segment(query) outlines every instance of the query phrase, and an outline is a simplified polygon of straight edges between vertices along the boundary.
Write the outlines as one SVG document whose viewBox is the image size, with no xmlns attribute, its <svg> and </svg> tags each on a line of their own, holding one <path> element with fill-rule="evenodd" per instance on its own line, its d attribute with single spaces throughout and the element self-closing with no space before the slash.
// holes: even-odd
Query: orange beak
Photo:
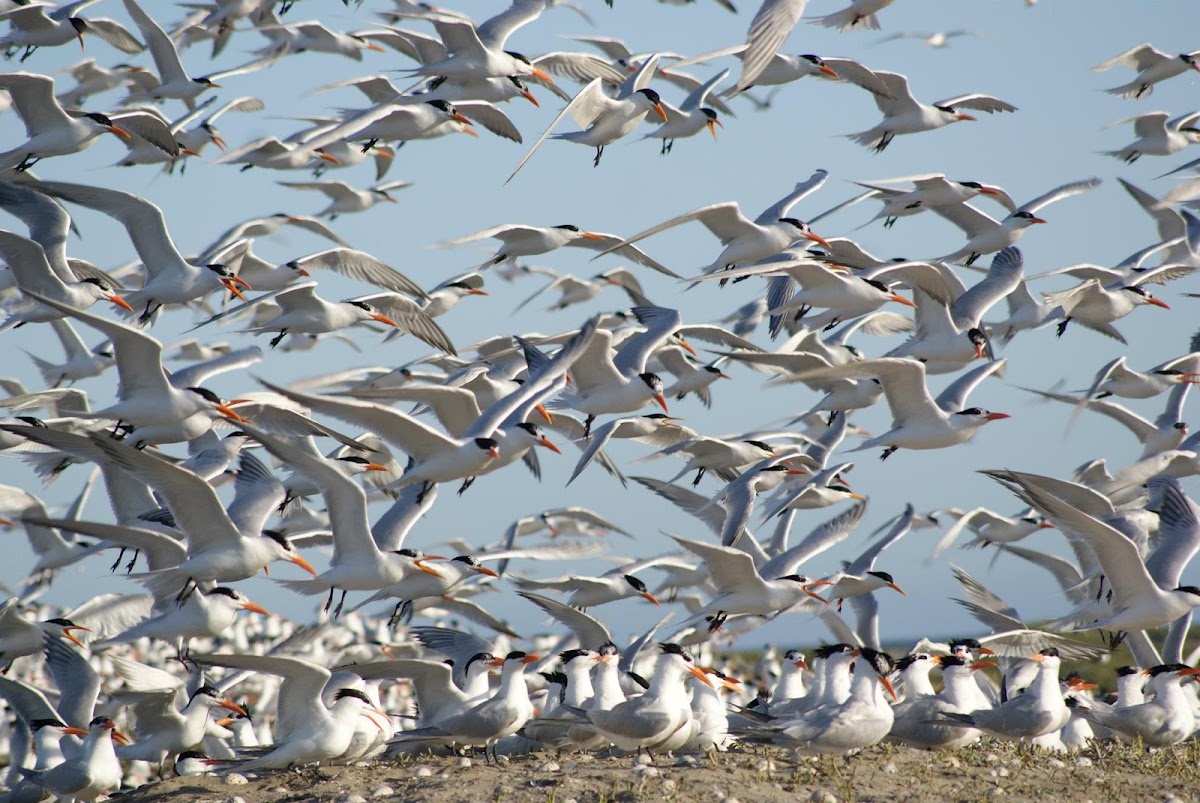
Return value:
<svg viewBox="0 0 1200 803">
<path fill-rule="evenodd" d="M 1035 217 L 1031 219 L 1031 223 L 1038 224 L 1044 224 L 1049 222 L 1039 217 Z"/>
<path fill-rule="evenodd" d="M 543 404 L 539 403 L 534 407 L 543 417 L 547 424 L 553 424 L 553 417 L 549 411 L 545 408 Z"/>
<path fill-rule="evenodd" d="M 540 656 L 536 654 L 527 654 L 522 660 L 523 664 L 527 665 L 535 663 L 541 660 Z"/>
<path fill-rule="evenodd" d="M 535 106 L 540 108 L 540 104 L 532 93 L 527 90 L 524 90 L 519 93 L 522 98 L 524 98 Z"/>
<path fill-rule="evenodd" d="M 688 672 L 712 689 L 713 685 L 707 673 L 702 669 L 694 665 L 688 665 Z"/>
<path fill-rule="evenodd" d="M 954 115 L 956 120 L 967 121 L 976 121 L 976 118 L 968 114 L 962 113 L 958 113 Z"/>
<path fill-rule="evenodd" d="M 474 125 L 473 121 L 468 118 L 460 113 L 456 111 L 451 115 L 451 119 L 458 122 L 468 126 L 472 126 Z"/>
<path fill-rule="evenodd" d="M 229 292 L 244 301 L 247 300 L 237 285 L 233 278 L 222 278 L 220 282 Z"/>
<path fill-rule="evenodd" d="M 548 438 L 544 437 L 537 441 L 537 444 L 542 446 L 552 451 L 557 454 L 562 454 L 560 449 L 552 442 Z"/>
<path fill-rule="evenodd" d="M 340 165 L 341 161 L 335 157 L 329 154 L 322 151 L 316 151 L 316 157 L 329 162 L 336 165 Z"/>
<path fill-rule="evenodd" d="M 121 745 L 127 745 L 131 743 L 131 740 L 124 734 L 114 728 L 111 735 L 116 742 Z"/>
<path fill-rule="evenodd" d="M 804 238 L 818 243 L 827 249 L 831 249 L 831 246 L 828 241 L 819 235 L 812 232 L 804 232 Z"/>
<path fill-rule="evenodd" d="M 223 151 L 227 149 L 227 144 L 225 140 L 219 135 L 215 134 L 210 134 L 210 139 L 214 145 L 216 145 L 219 149 Z"/>
<path fill-rule="evenodd" d="M 297 271 L 298 275 L 304 277 L 309 277 L 310 273 L 306 270 L 300 267 Z"/>
<path fill-rule="evenodd" d="M 184 147 L 180 149 L 180 153 L 186 155 L 196 157 L 200 156 L 200 153 L 190 148 Z"/>
<path fill-rule="evenodd" d="M 724 126 L 717 120 L 710 119 L 706 122 L 706 126 L 710 132 L 714 140 L 717 141 L 716 127 L 719 126 L 723 128 Z"/>
<path fill-rule="evenodd" d="M 805 670 L 809 670 L 809 666 L 805 659 L 798 659 L 795 663 L 795 667 Z"/>
<path fill-rule="evenodd" d="M 69 626 L 63 628 L 63 636 L 81 648 L 85 648 L 85 645 L 77 638 L 70 632 L 76 630 L 80 631 L 91 632 L 89 628 L 78 626 Z"/>
<path fill-rule="evenodd" d="M 474 571 L 479 574 L 497 578 L 500 576 L 496 571 L 484 566 L 475 566 Z"/>
<path fill-rule="evenodd" d="M 1047 521 L 1042 521 L 1038 526 L 1039 529 L 1054 529 L 1055 525 Z"/>
<path fill-rule="evenodd" d="M 886 584 L 891 588 L 902 595 L 906 596 L 905 592 L 896 584 L 893 582 Z"/>
<path fill-rule="evenodd" d="M 294 555 L 286 557 L 286 560 L 298 566 L 307 572 L 316 577 L 318 573 L 308 561 L 299 555 Z"/>
<path fill-rule="evenodd" d="M 501 456 L 497 447 L 491 447 L 488 451 L 489 456 L 493 459 L 497 459 Z"/>
<path fill-rule="evenodd" d="M 880 677 L 880 681 L 894 701 L 898 699 L 898 698 L 890 679 L 884 677 Z"/>
<path fill-rule="evenodd" d="M 480 135 L 476 132 L 473 128 L 465 127 L 460 129 L 461 132 L 476 138 Z"/>
<path fill-rule="evenodd" d="M 991 649 L 984 646 L 982 646 L 978 649 L 981 655 L 995 655 L 995 651 Z"/>
<path fill-rule="evenodd" d="M 698 355 L 694 347 L 689 343 L 681 336 L 677 338 L 677 344 L 684 349 L 694 356 L 698 356 Z"/>
<path fill-rule="evenodd" d="M 668 122 L 668 117 L 666 113 L 661 104 L 655 104 L 654 107 L 657 112 L 661 118 L 663 122 Z"/>
<path fill-rule="evenodd" d="M 112 294 L 104 298 L 115 305 L 125 309 L 130 312 L 134 312 L 132 306 L 124 299 L 120 295 Z"/>
<path fill-rule="evenodd" d="M 86 730 L 75 727 L 65 727 L 59 730 L 65 735 L 68 734 L 87 737 L 88 733 Z"/>
<path fill-rule="evenodd" d="M 131 134 L 126 130 L 116 125 L 106 126 L 106 128 L 109 132 L 125 139 L 131 139 Z"/>
<path fill-rule="evenodd" d="M 831 585 L 828 581 L 814 581 L 814 582 L 802 587 L 802 590 L 809 596 L 827 605 L 829 601 L 822 597 L 817 593 L 812 590 L 812 586 Z"/>
<path fill-rule="evenodd" d="M 248 712 L 241 706 L 229 699 L 218 701 L 219 708 L 220 707 L 245 717 L 249 716 Z"/>
<path fill-rule="evenodd" d="M 984 186 L 979 191 L 980 195 L 981 194 L 996 196 L 1000 195 L 999 191 L 993 188 Z"/>
<path fill-rule="evenodd" d="M 365 470 L 370 471 L 389 471 L 388 467 L 384 465 L 376 463 L 367 463 L 365 466 Z"/>
<path fill-rule="evenodd" d="M 369 316 L 372 319 L 390 326 L 394 328 L 398 328 L 397 324 L 390 318 L 380 313 L 374 313 Z"/>
<path fill-rule="evenodd" d="M 1167 304 L 1158 298 L 1151 297 L 1147 299 L 1147 303 L 1169 310 L 1170 308 Z"/>
<path fill-rule="evenodd" d="M 1008 414 L 992 412 L 993 413 L 989 413 L 984 417 L 989 421 L 1000 420 L 1012 417 Z"/>
<path fill-rule="evenodd" d="M 242 416 L 236 411 L 226 404 L 219 404 L 214 408 L 225 417 L 242 423 L 251 423 L 249 420 Z"/>
<path fill-rule="evenodd" d="M 532 75 L 543 81 L 552 85 L 557 85 L 553 78 L 543 70 L 536 68 L 532 70 Z"/>
<path fill-rule="evenodd" d="M 436 569 L 427 565 L 423 562 L 424 558 L 413 560 L 413 564 L 421 571 L 439 578 L 444 578 L 444 575 Z"/>
<path fill-rule="evenodd" d="M 264 615 L 270 615 L 269 611 L 256 603 L 248 602 L 242 605 L 242 609 L 247 611 Z"/>
<path fill-rule="evenodd" d="M 662 393 L 659 393 L 654 395 L 654 401 L 662 408 L 664 412 L 669 412 L 666 400 Z"/>
<path fill-rule="evenodd" d="M 639 595 L 656 606 L 660 606 L 660 603 L 654 595 L 648 591 L 644 592 L 639 592 Z"/>
<path fill-rule="evenodd" d="M 475 288 L 471 288 L 466 291 L 468 295 L 486 296 L 489 294 L 487 292 L 481 289 Z"/>
<path fill-rule="evenodd" d="M 975 353 L 977 359 L 982 359 L 985 355 L 986 349 L 986 345 L 981 342 L 975 344 Z"/>
<path fill-rule="evenodd" d="M 580 232 L 580 236 L 585 239 L 598 240 L 602 240 L 607 239 L 601 235 L 591 232 Z"/>
<path fill-rule="evenodd" d="M 367 49 L 376 52 L 385 52 L 383 48 L 377 44 L 372 42 L 369 42 L 364 45 L 365 49 Z"/>
<path fill-rule="evenodd" d="M 997 663 L 992 661 L 977 661 L 970 664 L 969 667 L 972 670 L 977 670 L 993 668 L 997 667 Z"/>
<path fill-rule="evenodd" d="M 840 75 L 835 71 L 831 68 L 826 65 L 821 65 L 819 69 L 821 73 L 826 75 L 831 78 L 840 80 Z"/>
<path fill-rule="evenodd" d="M 895 293 L 888 295 L 888 299 L 895 302 L 912 308 L 916 308 L 916 304 L 910 300 Z"/>
</svg>

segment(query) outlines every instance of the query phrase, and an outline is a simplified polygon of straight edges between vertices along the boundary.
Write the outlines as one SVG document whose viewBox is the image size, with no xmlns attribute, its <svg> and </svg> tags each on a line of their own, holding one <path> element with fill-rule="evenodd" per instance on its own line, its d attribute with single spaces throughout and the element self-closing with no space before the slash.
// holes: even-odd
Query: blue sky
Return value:
<svg viewBox="0 0 1200 803">
<path fill-rule="evenodd" d="M 1129 125 L 1102 131 L 1106 123 L 1146 111 L 1192 112 L 1200 101 L 1200 75 L 1192 73 L 1161 85 L 1150 98 L 1130 103 L 1100 91 L 1133 77 L 1127 69 L 1094 74 L 1089 67 L 1143 41 L 1173 53 L 1195 48 L 1200 11 L 1191 2 L 1129 3 L 999 0 L 973 3 L 901 0 L 881 13 L 882 31 L 843 34 L 799 24 L 783 50 L 853 58 L 873 68 L 906 73 L 916 98 L 929 101 L 970 92 L 989 93 L 1019 106 L 1016 114 L 988 115 L 927 134 L 898 138 L 878 156 L 840 136 L 871 127 L 881 116 L 867 93 L 850 85 L 806 79 L 783 88 L 765 113 L 738 102 L 715 144 L 707 135 L 677 143 L 672 154 L 660 157 L 658 142 L 617 142 L 593 170 L 589 148 L 549 141 L 507 187 L 502 182 L 562 104 L 542 89 L 540 110 L 522 101 L 505 108 L 526 137 L 522 146 L 484 134 L 414 142 L 401 149 L 388 177 L 414 182 L 393 204 L 335 222 L 340 235 L 429 287 L 481 261 L 485 253 L 471 248 L 429 250 L 429 244 L 500 223 L 561 224 L 627 235 L 703 204 L 736 199 L 751 217 L 820 167 L 831 173 L 824 189 L 794 207 L 796 217 L 808 218 L 855 194 L 850 182 L 929 172 L 1003 185 L 1019 204 L 1065 182 L 1099 175 L 1101 187 L 1043 210 L 1049 225 L 1034 227 L 1020 243 L 1030 274 L 1084 261 L 1108 266 L 1157 239 L 1152 222 L 1115 182 L 1120 176 L 1160 196 L 1173 184 L 1153 177 L 1195 156 L 1148 158 L 1128 167 L 1098 152 L 1117 149 L 1133 139 Z M 986 427 L 971 444 L 949 450 L 899 453 L 881 465 L 873 452 L 857 453 L 850 481 L 871 500 L 867 526 L 804 571 L 829 574 L 867 543 L 867 533 L 910 501 L 919 508 L 987 506 L 1011 514 L 1017 502 L 976 469 L 1005 467 L 1058 475 L 1098 456 L 1119 467 L 1141 451 L 1132 437 L 1111 422 L 1086 415 L 1067 433 L 1068 408 L 1040 404 L 1017 386 L 1082 388 L 1101 364 L 1122 353 L 1140 369 L 1185 352 L 1198 323 L 1196 283 L 1185 279 L 1156 292 L 1174 309 L 1142 308 L 1120 323 L 1128 348 L 1078 328 L 1056 341 L 1052 328 L 1024 334 L 1002 353 L 1010 362 L 1004 378 L 987 380 L 972 397 L 973 403 L 1014 416 Z M 637 558 L 669 547 L 660 530 L 708 538 L 697 525 L 642 489 L 621 487 L 595 469 L 564 489 L 576 452 L 568 447 L 563 458 L 543 453 L 540 485 L 519 466 L 481 479 L 462 499 L 446 492 L 411 538 L 418 547 L 460 536 L 479 545 L 497 538 L 513 518 L 564 504 L 591 507 L 637 535 L 636 542 L 615 540 L 612 549 Z M 155 168 L 111 168 L 123 149 L 106 136 L 85 153 L 39 164 L 41 177 L 116 187 L 143 195 L 163 208 L 181 251 L 195 251 L 242 218 L 282 211 L 307 215 L 323 208 L 323 197 L 275 186 L 306 176 L 214 165 L 212 147 L 181 176 L 161 176 Z M 1060 614 L 1066 604 L 1042 574 L 990 553 L 957 551 L 930 561 L 938 530 L 913 533 L 879 560 L 909 594 L 883 596 L 884 638 L 974 632 L 977 626 L 946 599 L 957 592 L 946 561 L 962 564 L 1032 619 Z M 695 53 L 741 41 L 754 9 L 746 2 L 736 16 L 707 0 L 683 7 L 628 0 L 583 0 L 596 26 L 559 7 L 513 35 L 508 46 L 529 54 L 585 47 L 561 37 L 573 34 L 619 36 L 636 51 Z M 286 118 L 366 105 L 352 89 L 312 95 L 323 82 L 411 67 L 400 55 L 368 53 L 361 63 L 319 54 L 292 55 L 268 71 L 224 80 L 221 100 L 248 93 L 265 100 L 264 113 L 225 115 L 219 129 L 232 146 L 300 127 Z M 470 299 L 439 321 L 459 346 L 497 333 L 556 332 L 576 326 L 590 313 L 624 307 L 626 298 L 611 290 L 590 305 L 557 312 L 513 309 L 541 279 L 510 285 L 489 276 L 487 299 Z M 761 428 L 808 407 L 815 398 L 799 384 L 764 390 L 761 375 L 733 366 L 735 381 L 717 386 L 711 412 L 692 399 L 671 406 L 693 428 L 710 435 Z M 223 376 L 210 384 L 226 398 L 256 387 L 251 375 L 284 382 L 355 365 L 400 365 L 427 352 L 421 343 L 407 338 L 384 346 L 366 330 L 351 333 L 361 352 L 335 342 L 299 355 L 274 354 L 246 373 Z M 928 215 L 857 230 L 878 207 L 863 203 L 815 226 L 823 236 L 851 236 L 879 256 L 932 257 L 957 249 L 964 237 L 950 223 Z M 758 282 L 692 289 L 636 268 L 655 303 L 678 308 L 689 323 L 715 320 L 760 293 Z M 684 276 L 709 263 L 720 250 L 717 241 L 697 224 L 643 242 L 647 252 Z M 70 241 L 71 252 L 109 269 L 134 257 L 123 230 L 108 218 L 73 208 L 84 239 Z M 47 599 L 70 606 L 102 591 L 137 587 L 110 579 L 103 557 L 64 571 Z M 38 376 L 20 348 L 56 360 L 60 354 L 46 327 L 6 332 L 5 372 L 36 388 Z M 357 9 L 311 0 L 295 5 L 287 20 L 318 18 L 332 28 L 369 28 L 385 2 L 370 0 Z M 49 488 L 39 488 L 19 461 L 7 454 L 0 462 L 0 482 L 29 487 L 55 508 L 73 497 L 86 472 L 74 467 Z M 826 637 L 819 624 L 790 616 L 747 638 L 744 647 L 768 640 L 804 644 Z M 282 614 L 306 621 L 314 613 L 309 603 L 260 579 L 245 585 L 252 597 Z M 183 61 L 196 75 L 240 62 L 265 40 L 248 31 L 211 67 L 205 47 L 188 50 Z M 254 244 L 263 257 L 284 261 L 325 248 L 325 242 L 291 231 Z M 912 40 L 877 44 L 888 32 L 957 28 L 978 32 L 938 51 Z M 507 590 L 488 601 L 524 634 L 542 629 L 542 615 Z M 586 276 L 622 262 L 565 249 L 535 263 Z M 79 58 L 78 48 L 38 51 L 24 66 L 72 83 L 60 70 Z M 621 633 L 637 629 L 650 613 L 640 601 L 597 610 Z M 32 562 L 19 531 L 13 532 L 14 557 L 2 579 L 15 582 Z M 178 311 L 155 326 L 154 335 L 171 344 L 193 321 Z M 321 294 L 336 298 L 369 292 L 369 288 L 321 275 Z M 126 60 L 148 65 L 148 55 L 128 58 L 93 38 L 87 53 L 108 64 Z M 84 383 L 96 408 L 111 401 L 115 375 Z M 890 420 L 883 406 L 855 416 L 854 423 L 880 433 Z M 326 174 L 365 187 L 374 178 L 367 164 Z M 621 443 L 611 452 L 632 474 L 643 447 Z M 23 130 L 12 112 L 0 117 L 0 138 L 17 143 Z M 1047 530 L 1026 543 L 1066 555 L 1061 537 Z M 503 7 L 498 3 L 462 2 L 456 7 L 481 20 Z M 869 354 L 882 354 L 899 340 L 859 337 L 853 342 Z M 795 538 L 836 512 L 832 508 L 799 517 Z M 200 334 L 242 345 L 254 340 L 216 325 Z M 158 19 L 171 23 L 179 11 L 164 4 L 146 4 Z M 837 10 L 838 0 L 812 0 L 809 16 Z M 88 10 L 124 20 L 121 4 L 109 2 Z M 106 520 L 107 503 L 97 493 L 86 515 Z M 1158 399 L 1130 404 L 1149 418 L 1162 408 Z M 117 102 L 112 94 L 91 99 L 89 109 L 104 110 Z M 529 574 L 556 573 L 564 565 L 519 566 Z M 644 467 L 664 478 L 678 470 L 674 462 Z M 671 102 L 683 100 L 674 86 L 654 85 Z M 1 215 L 0 226 L 24 233 L 18 221 Z M 1053 280 L 1037 286 L 1047 291 L 1068 286 Z"/>
</svg>

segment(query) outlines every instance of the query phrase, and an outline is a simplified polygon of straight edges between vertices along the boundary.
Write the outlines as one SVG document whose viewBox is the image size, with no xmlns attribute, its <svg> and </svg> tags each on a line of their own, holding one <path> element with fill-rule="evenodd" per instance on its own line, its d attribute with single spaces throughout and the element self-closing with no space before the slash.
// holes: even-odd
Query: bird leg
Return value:
<svg viewBox="0 0 1200 803">
<path fill-rule="evenodd" d="M 161 306 L 161 304 L 155 305 L 152 299 L 147 301 L 144 311 L 138 318 L 137 320 L 140 325 L 146 325 Z"/>
<path fill-rule="evenodd" d="M 377 138 L 371 138 L 365 142 L 361 149 L 361 153 L 366 153 L 372 149 L 377 144 L 378 140 Z"/>
<path fill-rule="evenodd" d="M 285 328 L 280 330 L 279 334 L 270 341 L 270 346 L 273 350 L 283 339 L 287 333 L 287 329 Z"/>
<path fill-rule="evenodd" d="M 475 481 L 476 477 L 472 476 L 466 478 L 458 489 L 457 494 L 461 496 Z"/>
<path fill-rule="evenodd" d="M 604 146 L 597 146 L 596 153 L 593 163 L 593 167 L 598 167 L 604 150 Z"/>
<path fill-rule="evenodd" d="M 893 227 L 896 222 L 898 218 L 894 216 L 885 218 L 883 225 L 884 229 L 889 229 Z"/>
<path fill-rule="evenodd" d="M 693 487 L 697 486 L 706 472 L 706 467 L 700 467 L 695 478 L 693 482 Z"/>
<path fill-rule="evenodd" d="M 24 54 L 19 58 L 20 63 L 24 63 L 39 47 L 35 45 L 30 45 L 26 47 Z"/>
<path fill-rule="evenodd" d="M 584 439 L 590 439 L 591 428 L 596 418 L 595 414 L 590 414 L 585 418 L 584 429 L 584 433 L 583 435 Z"/>
<path fill-rule="evenodd" d="M 836 419 L 839 411 L 833 410 L 829 412 L 827 420 L 827 427 L 832 425 Z"/>
<path fill-rule="evenodd" d="M 328 613 L 332 605 L 333 599 L 335 592 L 335 588 L 331 587 L 327 600 L 323 607 L 322 612 L 324 613 Z"/>
<path fill-rule="evenodd" d="M 239 172 L 245 172 L 249 170 L 254 166 L 250 164 L 247 164 L 242 166 L 239 170 Z"/>
<path fill-rule="evenodd" d="M 195 583 L 194 578 L 189 577 L 181 590 L 177 595 L 174 600 L 178 606 L 182 606 L 195 588 Z"/>
<path fill-rule="evenodd" d="M 828 331 L 836 327 L 840 323 L 840 319 L 835 317 L 831 322 L 824 327 L 823 331 Z"/>
<path fill-rule="evenodd" d="M 1056 336 L 1061 337 L 1066 330 L 1072 318 L 1068 317 L 1061 321 L 1058 325 L 1056 329 Z"/>
<path fill-rule="evenodd" d="M 422 488 L 415 501 L 416 504 L 421 504 L 429 491 L 434 487 L 435 483 L 428 481 L 422 483 Z"/>
<path fill-rule="evenodd" d="M 878 142 L 876 144 L 872 150 L 876 153 L 881 153 L 888 147 L 894 136 L 894 134 L 890 132 L 885 132 Z"/>
<path fill-rule="evenodd" d="M 35 156 L 33 153 L 28 153 L 19 165 L 15 168 L 15 172 L 24 172 L 30 169 L 40 161 L 40 157 Z"/>
<path fill-rule="evenodd" d="M 978 260 L 981 255 L 977 252 L 974 252 L 969 255 L 967 259 L 964 263 L 965 266 L 970 266 L 974 264 L 974 262 Z"/>
<path fill-rule="evenodd" d="M 135 549 L 133 556 L 129 562 L 126 566 L 126 572 L 127 574 L 131 572 L 140 554 L 140 549 Z"/>
<path fill-rule="evenodd" d="M 124 557 L 126 551 L 126 547 L 121 547 L 119 554 L 116 560 L 110 567 L 110 572 L 115 572 Z"/>
<path fill-rule="evenodd" d="M 802 304 L 798 309 L 793 319 L 794 321 L 798 321 L 802 319 L 812 309 L 811 305 L 806 304 Z"/>
<path fill-rule="evenodd" d="M 880 460 L 883 461 L 896 451 L 898 447 L 894 446 L 886 447 L 880 457 Z"/>
<path fill-rule="evenodd" d="M 343 588 L 337 607 L 334 609 L 333 618 L 338 619 L 342 612 L 347 592 L 347 590 Z"/>
</svg>

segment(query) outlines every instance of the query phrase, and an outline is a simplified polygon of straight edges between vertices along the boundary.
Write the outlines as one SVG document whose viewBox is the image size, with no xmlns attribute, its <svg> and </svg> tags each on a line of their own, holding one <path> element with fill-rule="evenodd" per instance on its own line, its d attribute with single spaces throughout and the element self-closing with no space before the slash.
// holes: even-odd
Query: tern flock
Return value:
<svg viewBox="0 0 1200 803">
<path fill-rule="evenodd" d="M 1012 125 L 1008 147 L 1037 149 L 1047 181 L 1003 188 L 970 130 L 1021 117 L 1022 92 L 918 101 L 907 76 L 883 68 L 910 38 L 937 50 L 937 78 L 985 29 L 872 34 L 903 22 L 906 3 L 766 1 L 747 25 L 732 4 L 637 11 L 536 0 L 488 10 L 325 0 L 198 3 L 185 18 L 125 0 L 121 20 L 92 17 L 94 0 L 63 5 L 2 3 L 6 150 L 0 154 L 7 378 L 0 438 L 12 483 L 0 486 L 0 510 L 14 543 L 24 532 L 36 564 L 8 569 L 0 629 L 10 800 L 89 800 L 167 773 L 255 771 L 474 747 L 496 756 L 545 749 L 715 753 L 767 741 L 805 753 L 851 753 L 885 739 L 946 750 L 996 737 L 1064 751 L 1104 738 L 1172 746 L 1197 730 L 1196 647 L 1188 632 L 1200 595 L 1187 568 L 1200 543 L 1190 478 L 1200 473 L 1200 442 L 1186 428 L 1188 389 L 1200 380 L 1199 347 L 1152 317 L 1188 315 L 1200 261 L 1200 161 L 1173 165 L 1167 192 L 1113 170 L 1173 155 L 1200 141 L 1199 113 L 1187 107 L 1130 116 L 1136 140 L 1093 157 L 1088 173 L 1054 176 L 1054 142 Z M 1124 76 L 1102 96 L 1115 116 L 1197 80 L 1197 56 L 1139 45 L 1092 68 Z M 876 106 L 883 119 L 828 150 L 859 147 L 851 175 L 832 176 L 815 145 L 786 149 L 758 136 L 789 115 L 832 136 L 834 104 Z M 909 603 L 936 606 L 900 538 L 937 527 L 933 571 L 952 580 L 977 629 L 947 638 L 960 619 L 914 621 Z M 1102 198 L 1122 211 L 1094 212 L 1081 236 L 1133 254 L 1104 260 L 1085 244 L 1058 243 L 1074 264 L 1028 273 L 1053 211 Z M 962 566 L 944 551 L 966 534 L 987 559 L 1034 566 L 1020 600 L 1053 620 L 1037 628 Z M 721 48 L 634 52 L 612 34 L 651 39 L 656 30 L 609 28 L 642 12 L 652 20 L 703 15 Z M 940 157 L 975 172 L 866 178 L 918 135 L 943 141 Z M 1097 413 L 1130 431 L 1143 450 L 1130 459 L 1104 435 L 1061 460 L 1045 433 L 1090 427 Z M 1019 393 L 1059 405 L 999 413 L 990 405 L 1028 367 L 1085 387 L 1033 386 Z M 1093 692 L 1086 665 L 1123 644 L 1133 654 L 1111 701 Z M 617 235 L 531 215 L 534 198 L 556 219 L 618 206 L 635 225 Z M 317 212 L 224 219 L 269 190 L 291 205 L 318 191 Z M 894 230 L 922 226 L 923 260 L 874 256 Z M 507 49 L 538 28 L 558 33 L 594 25 L 544 55 Z M 815 650 L 766 650 L 757 665 L 738 664 L 726 650 L 768 639 Z M 706 170 L 703 154 L 734 140 L 746 161 L 725 174 Z M 457 275 L 431 275 L 423 245 L 475 264 Z M 284 89 L 305 93 L 302 120 L 267 116 Z M 110 167 L 81 153 L 111 134 L 129 149 Z M 80 42 L 97 54 L 62 73 L 41 65 Z M 609 181 L 640 132 L 653 158 Z M 817 35 L 855 58 L 784 52 Z M 439 194 L 385 175 L 407 166 L 439 182 Z M 579 247 L 604 270 L 557 271 Z M 761 192 L 783 197 L 763 210 L 728 199 Z M 315 72 L 311 58 L 351 66 L 350 78 Z M 936 497 L 937 471 L 981 478 L 952 477 L 956 496 Z M 636 463 L 667 458 L 676 469 L 651 478 Z M 927 636 L 901 656 L 889 631 Z M 286 618 L 249 599 L 267 587 Z M 233 142 L 216 122 L 261 134 Z M 78 606 L 77 570 L 96 593 Z M 346 109 L 315 100 L 310 91 L 335 92 Z M 1063 660 L 1083 663 L 1083 675 L 1062 676 Z M 1017 3 L 988 13 L 1038 15 Z M 766 374 L 761 392 L 732 393 Z M 1086 74 L 1089 61 L 1051 66 Z"/>
</svg>

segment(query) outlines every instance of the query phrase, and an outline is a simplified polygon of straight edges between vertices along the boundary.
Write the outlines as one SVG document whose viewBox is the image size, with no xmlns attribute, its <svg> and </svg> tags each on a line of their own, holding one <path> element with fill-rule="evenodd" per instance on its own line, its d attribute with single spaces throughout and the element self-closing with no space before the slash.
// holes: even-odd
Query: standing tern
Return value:
<svg viewBox="0 0 1200 803">
<path fill-rule="evenodd" d="M 597 149 L 592 165 L 598 166 L 606 146 L 629 134 L 654 110 L 665 124 L 669 119 L 657 92 L 648 86 L 659 61 L 657 53 L 648 60 L 620 86 L 616 98 L 608 97 L 601 78 L 594 79 L 581 90 L 549 125 L 506 180 L 506 185 L 529 160 L 563 117 L 569 114 L 581 130 L 552 136 L 556 139 L 574 142 Z"/>
<path fill-rule="evenodd" d="M 1107 93 L 1128 99 L 1139 99 L 1152 93 L 1155 84 L 1193 70 L 1200 72 L 1200 51 L 1172 55 L 1163 52 L 1148 43 L 1139 45 L 1092 68 L 1093 71 L 1102 72 L 1117 66 L 1129 67 L 1137 71 L 1137 75 L 1131 82 L 1105 90 Z"/>
<path fill-rule="evenodd" d="M 1044 735 L 1061 729 L 1071 715 L 1065 704 L 1059 681 L 1060 658 L 1057 650 L 1049 648 L 1030 657 L 1037 665 L 1037 673 L 1032 683 L 1023 694 L 1011 698 L 996 708 L 977 710 L 971 713 L 941 712 L 941 721 L 976 729 L 1003 739 L 1013 740 Z"/>
<path fill-rule="evenodd" d="M 896 135 L 918 133 L 932 130 L 960 121 L 973 121 L 977 118 L 958 109 L 969 109 L 991 113 L 1016 111 L 1018 107 L 992 96 L 977 93 L 953 97 L 928 104 L 919 103 L 911 93 L 906 76 L 900 74 L 880 71 L 875 73 L 888 89 L 888 95 L 877 94 L 873 96 L 877 106 L 884 116 L 883 120 L 870 129 L 845 136 L 879 154 L 886 149 Z"/>
<path fill-rule="evenodd" d="M 880 358 L 817 370 L 801 375 L 806 379 L 853 379 L 876 378 L 883 384 L 885 398 L 893 416 L 893 428 L 886 433 L 866 440 L 852 451 L 885 446 L 881 459 L 887 459 L 897 448 L 928 449 L 943 448 L 963 443 L 972 438 L 978 429 L 989 422 L 1009 418 L 1008 414 L 990 411 L 976 407 L 965 407 L 966 398 L 977 385 L 989 376 L 1002 370 L 1006 360 L 998 360 L 971 370 L 951 384 L 935 399 L 931 397 L 925 383 L 925 366 L 916 360 L 897 358 Z"/>
<path fill-rule="evenodd" d="M 85 736 L 83 748 L 79 755 L 35 777 L 36 782 L 43 791 L 57 796 L 59 800 L 92 801 L 120 788 L 123 776 L 122 769 L 113 746 L 114 741 L 122 745 L 128 741 L 127 737 L 116 729 L 115 723 L 107 716 L 99 716 L 91 721 L 87 730 L 75 727 L 64 729 L 68 733 Z"/>
<path fill-rule="evenodd" d="M 1143 670 L 1143 674 L 1149 677 L 1149 688 L 1154 694 L 1152 701 L 1139 704 L 1127 704 L 1115 709 L 1102 704 L 1092 706 L 1081 704 L 1075 708 L 1086 719 L 1151 748 L 1165 747 L 1185 740 L 1195 731 L 1195 720 L 1192 696 L 1182 689 L 1182 684 L 1199 675 L 1200 670 L 1181 664 L 1165 664 Z"/>
</svg>

